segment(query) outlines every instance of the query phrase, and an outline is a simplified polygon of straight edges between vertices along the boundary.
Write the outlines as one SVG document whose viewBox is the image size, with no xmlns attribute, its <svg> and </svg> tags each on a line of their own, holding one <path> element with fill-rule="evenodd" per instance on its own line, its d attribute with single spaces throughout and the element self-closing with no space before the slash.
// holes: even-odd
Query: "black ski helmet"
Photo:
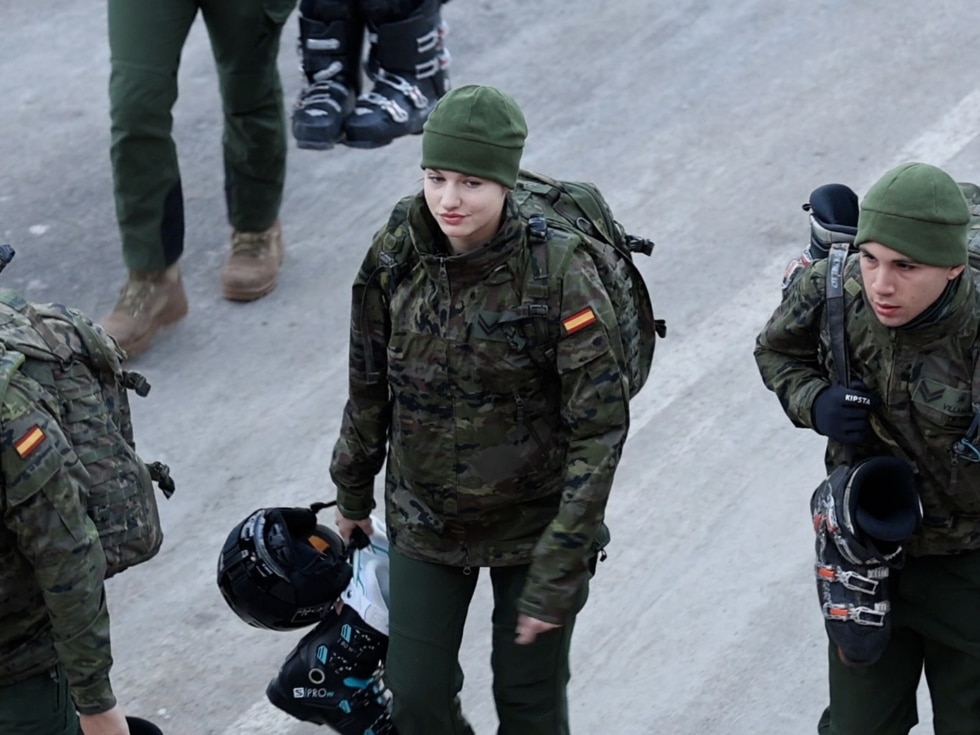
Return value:
<svg viewBox="0 0 980 735">
<path fill-rule="evenodd" d="M 316 511 L 326 506 L 317 504 L 310 508 L 264 508 L 255 511 L 231 530 L 218 559 L 217 582 L 224 598 L 233 611 L 245 622 L 255 627 L 273 630 L 288 630 L 305 627 L 318 622 L 339 597 L 351 579 L 352 570 L 345 554 L 344 544 L 339 535 L 317 523 Z"/>
</svg>

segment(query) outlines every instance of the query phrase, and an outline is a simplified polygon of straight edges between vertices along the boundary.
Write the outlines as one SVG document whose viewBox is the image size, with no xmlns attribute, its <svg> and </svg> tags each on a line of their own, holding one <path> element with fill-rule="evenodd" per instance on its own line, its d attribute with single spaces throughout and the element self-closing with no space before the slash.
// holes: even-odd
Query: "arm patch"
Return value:
<svg viewBox="0 0 980 735">
<path fill-rule="evenodd" d="M 14 442 L 13 447 L 21 459 L 25 459 L 39 447 L 44 441 L 46 436 L 42 429 L 36 423 L 30 429 Z"/>
</svg>

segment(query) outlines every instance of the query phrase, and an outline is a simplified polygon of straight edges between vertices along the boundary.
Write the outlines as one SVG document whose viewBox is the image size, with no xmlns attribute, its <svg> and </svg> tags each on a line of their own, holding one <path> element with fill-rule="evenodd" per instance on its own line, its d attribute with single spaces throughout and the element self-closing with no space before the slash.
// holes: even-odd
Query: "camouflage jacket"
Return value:
<svg viewBox="0 0 980 735">
<path fill-rule="evenodd" d="M 372 244 L 353 286 L 349 397 L 330 469 L 342 514 L 355 520 L 367 517 L 372 507 L 373 481 L 386 459 L 386 523 L 392 545 L 408 557 L 455 566 L 532 565 L 518 609 L 540 620 L 563 623 L 577 589 L 586 578 L 591 543 L 601 521 L 628 428 L 627 384 L 611 345 L 618 336 L 614 310 L 589 256 L 576 254 L 556 296 L 562 320 L 590 307 L 597 318 L 589 326 L 559 338 L 554 366 L 546 370 L 520 347 L 516 327 L 494 327 L 497 316 L 520 305 L 530 256 L 525 224 L 509 196 L 504 222 L 490 243 L 476 251 L 453 256 L 420 195 L 402 200 Z M 413 266 L 391 290 L 388 272 L 378 264 L 384 253 L 404 249 L 407 237 L 414 251 Z"/>
<path fill-rule="evenodd" d="M 966 434 L 973 418 L 972 383 L 980 342 L 980 296 L 969 268 L 956 283 L 954 292 L 940 313 L 913 327 L 889 328 L 882 325 L 864 299 L 858 254 L 848 257 L 844 272 L 847 341 L 852 380 L 860 378 L 883 403 L 871 413 L 873 432 L 857 450 L 857 458 L 893 454 L 914 464 L 924 511 L 924 522 L 909 547 L 913 555 L 942 554 L 980 548 L 980 464 L 965 463 L 952 452 L 952 445 Z M 817 394 L 831 383 L 834 369 L 824 305 L 827 260 L 819 261 L 801 272 L 756 340 L 755 357 L 765 384 L 776 393 L 787 414 L 796 426 L 813 428 L 812 406 Z M 828 471 L 844 462 L 844 447 L 828 440 L 826 462 Z"/>
<path fill-rule="evenodd" d="M 5 351 L 0 358 L 0 374 L 10 379 L 0 410 L 0 463 L 3 473 L 0 496 L 0 687 L 44 672 L 59 662 L 65 670 L 77 710 L 84 714 L 100 713 L 115 705 L 108 677 L 111 664 L 109 621 L 103 584 L 106 563 L 95 527 L 87 514 L 82 494 L 87 475 L 57 423 L 58 408 L 39 384 L 15 370 L 23 356 Z"/>
</svg>

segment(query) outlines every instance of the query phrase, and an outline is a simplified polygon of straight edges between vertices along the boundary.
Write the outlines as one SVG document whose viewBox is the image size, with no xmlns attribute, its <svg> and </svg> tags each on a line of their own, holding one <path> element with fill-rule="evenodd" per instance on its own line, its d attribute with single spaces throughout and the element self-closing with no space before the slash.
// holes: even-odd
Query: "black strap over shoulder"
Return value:
<svg viewBox="0 0 980 735">
<path fill-rule="evenodd" d="M 850 373 L 846 342 L 845 311 L 843 284 L 843 272 L 848 252 L 848 243 L 834 243 L 830 249 L 826 281 L 826 304 L 831 345 L 838 382 L 845 386 L 850 386 Z"/>
<path fill-rule="evenodd" d="M 826 279 L 826 305 L 831 346 L 838 383 L 846 387 L 850 385 L 850 374 L 845 321 L 845 309 L 843 284 L 844 280 L 843 273 L 849 247 L 848 243 L 833 243 L 828 256 L 828 265 Z M 854 448 L 850 445 L 845 445 L 845 459 L 849 465 L 854 462 Z"/>
<path fill-rule="evenodd" d="M 520 343 L 517 347 L 528 352 L 535 362 L 543 366 L 552 366 L 556 355 L 554 339 L 550 329 L 551 319 L 549 300 L 551 294 L 549 285 L 548 246 L 550 231 L 546 219 L 540 215 L 532 215 L 527 221 L 527 232 L 529 247 L 529 273 L 526 278 L 524 288 L 524 301 L 519 307 L 507 311 L 499 315 L 494 326 L 508 324 L 522 324 L 527 328 L 527 336 L 514 336 Z"/>
</svg>

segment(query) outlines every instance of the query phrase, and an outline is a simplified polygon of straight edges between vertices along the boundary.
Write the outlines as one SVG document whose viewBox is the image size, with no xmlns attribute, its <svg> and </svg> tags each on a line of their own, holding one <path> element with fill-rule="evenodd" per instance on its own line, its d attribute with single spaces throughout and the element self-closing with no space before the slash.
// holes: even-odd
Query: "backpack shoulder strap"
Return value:
<svg viewBox="0 0 980 735">
<path fill-rule="evenodd" d="M 957 457 L 970 463 L 980 463 L 980 333 L 978 333 L 972 349 L 973 369 L 971 384 L 971 403 L 974 415 L 970 425 L 963 437 L 956 441 L 953 446 L 953 453 Z"/>
<path fill-rule="evenodd" d="M 551 228 L 542 214 L 532 214 L 527 219 L 527 230 L 528 254 L 522 289 L 521 304 L 502 313 L 493 315 L 493 323 L 486 322 L 483 326 L 488 329 L 515 324 L 517 328 L 513 335 L 515 347 L 528 352 L 533 360 L 542 367 L 549 368 L 555 365 L 559 310 L 556 297 L 560 290 L 559 286 L 561 277 L 567 269 L 579 240 L 573 234 Z"/>
<path fill-rule="evenodd" d="M 559 319 L 558 306 L 552 303 L 560 293 L 559 283 L 570 263 L 578 242 L 576 238 L 549 228 L 543 217 L 533 215 L 529 221 L 530 264 L 525 280 L 523 301 L 532 309 L 526 328 L 532 337 L 529 349 L 531 356 L 539 365 L 550 367 L 555 363 Z"/>
<path fill-rule="evenodd" d="M 416 259 L 416 254 L 409 235 L 404 232 L 388 232 L 383 235 L 377 254 L 377 261 L 373 269 L 366 277 L 365 282 L 360 289 L 360 300 L 357 306 L 358 324 L 365 364 L 366 380 L 369 384 L 376 384 L 380 379 L 372 346 L 369 314 L 366 303 L 370 285 L 377 280 L 384 305 L 384 309 L 390 311 L 392 300 L 396 290 L 405 276 L 412 268 Z"/>
<path fill-rule="evenodd" d="M 831 248 L 828 257 L 828 265 L 826 277 L 826 304 L 830 341 L 838 383 L 846 387 L 850 385 L 850 374 L 845 321 L 844 284 L 843 273 L 849 247 L 847 243 L 834 243 Z M 854 458 L 854 448 L 850 445 L 845 445 L 845 461 L 850 465 Z"/>
<path fill-rule="evenodd" d="M 849 386 L 850 382 L 849 360 L 847 351 L 843 278 L 844 265 L 848 254 L 848 245 L 844 243 L 834 243 L 830 249 L 826 279 L 826 305 L 831 346 L 838 381 L 841 385 Z"/>
</svg>

